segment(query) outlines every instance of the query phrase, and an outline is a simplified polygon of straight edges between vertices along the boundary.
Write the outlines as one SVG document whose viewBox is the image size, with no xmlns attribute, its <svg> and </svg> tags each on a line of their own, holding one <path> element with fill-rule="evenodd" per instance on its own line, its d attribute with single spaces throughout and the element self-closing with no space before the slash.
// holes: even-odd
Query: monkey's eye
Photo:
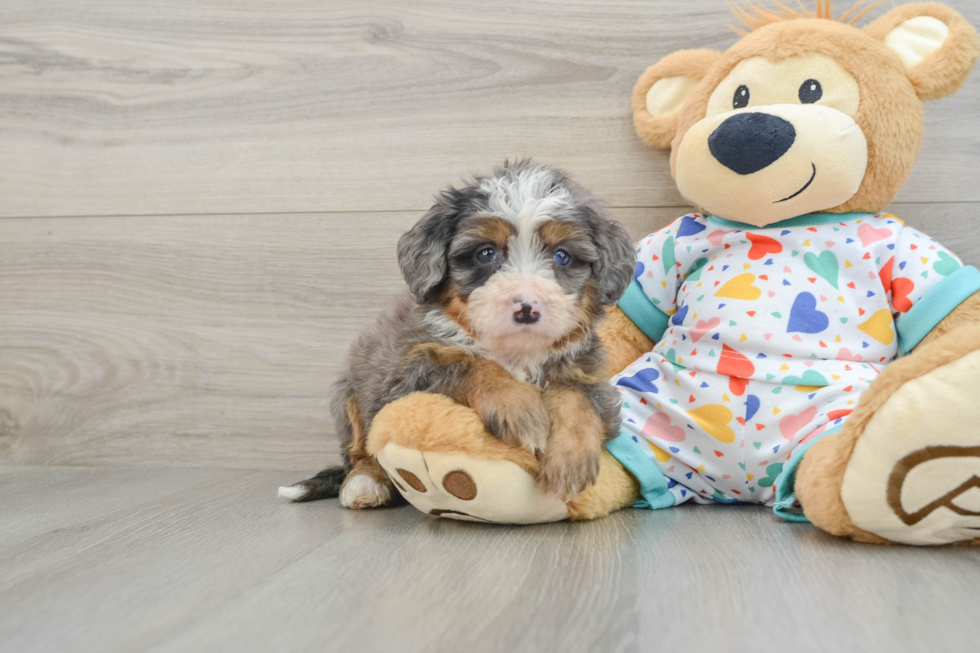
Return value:
<svg viewBox="0 0 980 653">
<path fill-rule="evenodd" d="M 814 79 L 809 79 L 801 85 L 798 93 L 800 101 L 804 104 L 811 104 L 815 103 L 821 99 L 823 94 L 821 83 Z"/>
<path fill-rule="evenodd" d="M 477 262 L 483 264 L 487 264 L 493 262 L 496 258 L 496 253 L 494 248 L 490 247 L 486 247 L 479 251 L 476 257 Z"/>
<path fill-rule="evenodd" d="M 558 249 L 555 253 L 553 259 L 557 264 L 563 266 L 567 265 L 571 260 L 571 255 L 566 251 L 562 249 Z"/>
<path fill-rule="evenodd" d="M 733 101 L 733 108 L 738 109 L 748 106 L 750 99 L 750 93 L 749 89 L 745 84 L 738 87 L 735 93 Z"/>
</svg>

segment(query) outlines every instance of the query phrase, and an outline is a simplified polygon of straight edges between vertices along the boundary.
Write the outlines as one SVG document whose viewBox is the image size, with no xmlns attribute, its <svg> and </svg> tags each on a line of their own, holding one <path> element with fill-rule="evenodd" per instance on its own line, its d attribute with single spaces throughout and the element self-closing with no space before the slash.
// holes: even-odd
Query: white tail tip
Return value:
<svg viewBox="0 0 980 653">
<path fill-rule="evenodd" d="M 307 493 L 306 489 L 298 485 L 292 486 L 282 486 L 278 488 L 278 497 L 296 501 L 303 498 Z"/>
</svg>

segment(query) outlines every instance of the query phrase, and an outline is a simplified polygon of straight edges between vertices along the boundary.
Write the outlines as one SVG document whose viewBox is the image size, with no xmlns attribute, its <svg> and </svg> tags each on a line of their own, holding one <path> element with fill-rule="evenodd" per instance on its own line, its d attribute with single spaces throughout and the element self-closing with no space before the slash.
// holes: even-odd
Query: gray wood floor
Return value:
<svg viewBox="0 0 980 653">
<path fill-rule="evenodd" d="M 4 653 L 250 651 L 705 651 L 918 651 L 975 652 L 980 631 L 980 549 L 923 550 L 856 545 L 819 533 L 812 526 L 781 523 L 765 508 L 700 506 L 656 512 L 625 511 L 594 523 L 512 527 L 460 523 L 426 517 L 408 507 L 359 512 L 342 510 L 335 501 L 290 505 L 277 502 L 273 489 L 291 473 L 235 470 L 50 468 L 28 466 L 0 468 L 0 648 Z"/>
<path fill-rule="evenodd" d="M 393 245 L 442 186 L 510 157 L 529 156 L 563 167 L 608 201 L 612 214 L 639 238 L 687 211 L 669 176 L 667 155 L 646 149 L 632 131 L 628 102 L 633 81 L 645 68 L 679 47 L 726 48 L 735 41 L 724 0 L 279 0 L 3 0 L 0 4 L 0 466 L 0 653 L 173 651 L 639 651 L 977 651 L 980 638 L 980 551 L 883 548 L 856 545 L 776 520 L 766 510 L 721 507 L 621 513 L 595 523 L 513 528 L 435 521 L 407 507 L 354 514 L 330 502 L 291 506 L 275 499 L 275 488 L 338 459 L 325 397 L 351 339 L 400 288 Z M 957 96 L 927 106 L 926 143 L 911 180 L 890 210 L 980 265 L 980 183 L 980 73 Z M 979 26 L 980 1 L 946 0 Z"/>
</svg>

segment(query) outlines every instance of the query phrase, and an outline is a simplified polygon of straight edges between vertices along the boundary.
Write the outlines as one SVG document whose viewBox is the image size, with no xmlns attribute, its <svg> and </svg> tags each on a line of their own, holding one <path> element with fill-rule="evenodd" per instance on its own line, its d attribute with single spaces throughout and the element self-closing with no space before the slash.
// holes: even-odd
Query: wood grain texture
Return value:
<svg viewBox="0 0 980 653">
<path fill-rule="evenodd" d="M 719 651 L 753 653 L 770 644 L 782 651 L 975 652 L 980 549 L 920 549 L 859 545 L 830 537 L 808 525 L 783 523 L 761 507 L 690 506 L 661 511 L 625 511 L 592 523 L 512 527 L 435 520 L 407 507 L 358 512 L 341 509 L 336 501 L 286 505 L 274 499 L 275 486 L 292 477 L 282 472 L 41 468 L 0 468 L 0 616 L 0 651 L 23 653 L 235 652 L 416 651 Z"/>
<path fill-rule="evenodd" d="M 81 465 L 215 466 L 250 469 L 292 469 L 310 472 L 340 459 L 326 398 L 352 339 L 403 286 L 393 254 L 398 235 L 418 218 L 417 212 L 318 215 L 198 216 L 156 218 L 0 219 L 0 449 L 0 461 L 28 464 Z M 962 226 L 975 218 L 976 204 L 893 206 L 895 213 L 956 249 L 968 263 L 980 264 L 980 239 L 974 230 L 964 236 Z M 638 239 L 686 212 L 684 206 L 666 209 L 618 209 L 611 212 Z"/>
<path fill-rule="evenodd" d="M 673 206 L 682 203 L 669 175 L 666 154 L 649 151 L 632 132 L 628 100 L 634 81 L 645 68 L 677 48 L 728 48 L 737 38 L 725 26 L 733 20 L 722 0 L 539 0 L 535 1 L 355 0 L 248 0 L 140 2 L 129 0 L 4 0 L 0 12 L 0 216 L 118 215 L 409 210 L 424 208 L 433 190 L 469 171 L 481 171 L 504 158 L 529 155 L 566 168 L 615 206 Z M 975 183 L 980 137 L 980 75 L 974 75 L 960 94 L 929 106 L 925 149 L 900 202 L 980 202 L 980 185 Z M 975 24 L 980 24 L 980 2 L 947 0 Z"/>
</svg>

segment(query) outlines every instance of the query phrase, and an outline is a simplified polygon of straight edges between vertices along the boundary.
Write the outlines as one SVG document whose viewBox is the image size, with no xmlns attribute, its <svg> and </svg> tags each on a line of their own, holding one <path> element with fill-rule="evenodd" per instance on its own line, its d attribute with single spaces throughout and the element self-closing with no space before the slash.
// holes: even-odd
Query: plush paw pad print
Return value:
<svg viewBox="0 0 980 653">
<path fill-rule="evenodd" d="M 449 494 L 462 501 L 472 501 L 478 494 L 477 486 L 471 475 L 462 469 L 455 469 L 445 474 L 441 480 L 441 486 Z M 398 478 L 393 477 L 392 481 L 405 496 L 409 491 L 403 486 L 402 482 L 416 492 L 423 494 L 429 491 L 420 478 L 407 469 L 397 468 L 395 470 Z M 455 510 L 434 508 L 428 513 L 435 516 L 445 516 L 449 517 L 455 515 L 460 518 L 482 519 L 474 515 Z"/>
<path fill-rule="evenodd" d="M 429 515 L 467 521 L 522 524 L 564 520 L 568 518 L 568 510 L 564 501 L 537 488 L 530 473 L 509 460 L 492 460 L 480 459 L 456 452 L 425 452 L 389 443 L 378 454 L 377 458 L 400 493 L 417 509 Z"/>
</svg>

